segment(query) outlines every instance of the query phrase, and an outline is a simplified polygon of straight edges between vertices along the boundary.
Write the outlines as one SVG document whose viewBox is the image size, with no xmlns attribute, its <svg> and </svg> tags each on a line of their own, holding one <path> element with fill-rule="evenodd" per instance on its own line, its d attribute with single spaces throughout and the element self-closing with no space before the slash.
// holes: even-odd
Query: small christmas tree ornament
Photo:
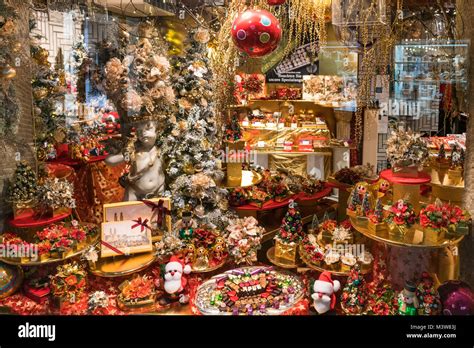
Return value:
<svg viewBox="0 0 474 348">
<path fill-rule="evenodd" d="M 13 183 L 9 193 L 9 199 L 12 203 L 14 218 L 22 218 L 34 215 L 34 208 L 36 204 L 37 192 L 37 178 L 35 173 L 31 167 L 24 161 L 17 162 L 17 166 L 13 178 Z"/>
<path fill-rule="evenodd" d="M 282 222 L 282 224 L 275 238 L 276 243 L 275 248 L 275 257 L 295 263 L 296 261 L 298 246 L 304 236 L 301 214 L 297 208 L 297 204 L 292 200 L 290 199 L 289 208 Z"/>
<path fill-rule="evenodd" d="M 361 274 L 359 265 L 356 263 L 352 268 L 348 277 L 346 285 L 343 290 L 341 297 L 341 306 L 343 310 L 346 314 L 355 315 L 360 315 L 366 313 L 367 301 L 368 297 L 366 284 L 363 275 Z"/>
<path fill-rule="evenodd" d="M 417 286 L 416 293 L 419 303 L 418 314 L 423 315 L 440 315 L 442 310 L 440 297 L 438 292 L 435 288 L 433 279 L 427 272 L 423 272 L 421 279 Z"/>
<path fill-rule="evenodd" d="M 412 316 L 416 315 L 419 307 L 419 303 L 418 298 L 416 294 L 417 289 L 415 283 L 411 281 L 406 281 L 404 288 L 400 293 L 398 299 L 399 311 L 398 311 L 400 315 L 405 315 Z"/>
</svg>

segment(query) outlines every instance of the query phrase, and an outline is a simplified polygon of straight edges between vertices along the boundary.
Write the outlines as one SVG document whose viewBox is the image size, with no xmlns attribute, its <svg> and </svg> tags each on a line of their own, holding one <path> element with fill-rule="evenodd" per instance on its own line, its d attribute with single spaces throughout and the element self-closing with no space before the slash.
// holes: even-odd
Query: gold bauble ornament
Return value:
<svg viewBox="0 0 474 348">
<path fill-rule="evenodd" d="M 15 69 L 9 65 L 7 63 L 7 65 L 1 68 L 0 71 L 0 77 L 6 79 L 11 79 L 15 77 L 16 75 L 17 74 Z"/>
<path fill-rule="evenodd" d="M 16 53 L 18 53 L 22 48 L 22 43 L 17 41 L 12 45 L 12 51 Z"/>
<path fill-rule="evenodd" d="M 48 95 L 48 91 L 47 89 L 43 87 L 38 87 L 40 88 L 35 88 L 33 91 L 33 95 L 36 100 L 39 100 L 44 98 Z"/>
<path fill-rule="evenodd" d="M 186 162 L 183 167 L 185 174 L 191 175 L 195 173 L 195 170 L 193 164 L 190 162 Z"/>
<path fill-rule="evenodd" d="M 45 161 L 46 159 L 46 152 L 44 148 L 38 148 L 37 153 L 37 159 L 40 161 Z"/>
<path fill-rule="evenodd" d="M 194 211 L 195 215 L 199 217 L 203 217 L 205 214 L 205 209 L 203 205 L 201 204 L 199 204 L 199 205 L 195 207 Z"/>
</svg>

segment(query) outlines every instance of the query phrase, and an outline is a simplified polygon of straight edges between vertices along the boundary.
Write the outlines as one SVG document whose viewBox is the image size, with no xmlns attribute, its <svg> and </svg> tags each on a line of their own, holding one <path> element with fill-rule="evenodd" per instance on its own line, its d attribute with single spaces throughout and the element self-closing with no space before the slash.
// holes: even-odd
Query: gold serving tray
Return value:
<svg viewBox="0 0 474 348">
<path fill-rule="evenodd" d="M 242 173 L 242 179 L 240 185 L 231 185 L 226 179 L 221 183 L 220 187 L 231 189 L 229 188 L 246 187 L 254 186 L 258 184 L 262 181 L 263 177 L 261 174 L 254 171 L 243 170 Z"/>
<path fill-rule="evenodd" d="M 117 277 L 129 275 L 143 270 L 152 264 L 157 259 L 154 251 L 151 252 L 143 253 L 126 256 L 127 255 L 113 256 L 114 257 L 101 258 L 96 262 L 95 267 L 89 267 L 90 273 L 102 277 Z"/>
<path fill-rule="evenodd" d="M 97 243 L 98 239 L 99 239 L 99 235 L 97 235 L 92 242 L 88 243 L 84 248 L 75 251 L 64 258 L 50 258 L 43 261 L 39 261 L 21 262 L 21 258 L 0 258 L 0 261 L 4 262 L 11 265 L 15 265 L 24 267 L 37 266 L 56 263 L 72 258 L 79 256 L 84 252 L 91 246 Z"/>
<path fill-rule="evenodd" d="M 317 265 L 310 261 L 310 260 L 303 248 L 300 246 L 299 250 L 299 254 L 301 258 L 302 261 L 310 268 L 319 272 L 323 272 L 326 271 L 336 276 L 349 276 L 350 272 L 350 270 L 343 270 L 342 262 L 338 262 L 337 264 L 337 268 L 331 269 L 327 269 L 321 266 Z M 364 270 L 361 266 L 360 273 L 362 274 L 366 274 L 368 273 L 372 271 L 370 270 Z"/>
<path fill-rule="evenodd" d="M 355 218 L 350 217 L 351 224 L 355 230 L 367 237 L 376 241 L 391 245 L 405 247 L 428 248 L 443 248 L 451 245 L 455 245 L 462 241 L 464 235 L 459 236 L 446 233 L 446 237 L 435 244 L 424 241 L 423 235 L 419 243 L 415 243 L 413 242 L 416 237 L 416 229 L 420 230 L 422 228 L 410 228 L 404 236 L 396 236 L 390 235 L 388 229 L 377 233 L 365 227 L 360 226 Z"/>
</svg>

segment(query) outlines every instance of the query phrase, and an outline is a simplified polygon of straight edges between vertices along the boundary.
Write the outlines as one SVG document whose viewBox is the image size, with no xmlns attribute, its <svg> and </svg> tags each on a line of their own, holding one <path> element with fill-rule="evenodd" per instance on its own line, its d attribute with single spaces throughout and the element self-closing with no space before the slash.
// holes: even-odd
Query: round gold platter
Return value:
<svg viewBox="0 0 474 348">
<path fill-rule="evenodd" d="M 262 180 L 263 178 L 261 174 L 255 171 L 246 170 L 242 170 L 242 179 L 240 183 L 239 184 L 231 183 L 227 181 L 227 178 L 225 179 L 224 180 L 220 186 L 224 188 L 228 188 L 228 189 L 240 187 L 248 187 L 253 186 L 259 184 Z"/>
<path fill-rule="evenodd" d="M 95 275 L 103 277 L 117 277 L 129 275 L 142 270 L 148 267 L 157 259 L 154 251 L 150 252 L 131 255 L 123 255 L 104 258 L 100 258 L 95 264 L 95 267 L 90 267 L 90 272 Z"/>
</svg>

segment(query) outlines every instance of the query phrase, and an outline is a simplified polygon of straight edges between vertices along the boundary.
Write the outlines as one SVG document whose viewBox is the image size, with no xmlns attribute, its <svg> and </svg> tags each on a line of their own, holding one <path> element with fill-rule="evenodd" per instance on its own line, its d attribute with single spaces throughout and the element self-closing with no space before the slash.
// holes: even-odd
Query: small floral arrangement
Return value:
<svg viewBox="0 0 474 348">
<path fill-rule="evenodd" d="M 230 205 L 235 207 L 245 205 L 247 202 L 247 193 L 245 189 L 241 187 L 239 187 L 230 191 L 229 196 L 229 203 Z"/>
<path fill-rule="evenodd" d="M 209 229 L 205 228 L 199 228 L 194 230 L 192 243 L 197 247 L 202 247 L 209 248 L 216 243 L 216 240 L 218 236 L 218 233 Z"/>
<path fill-rule="evenodd" d="M 367 165 L 358 165 L 353 167 L 352 170 L 360 176 L 360 177 L 365 178 L 373 178 L 376 174 L 375 166 L 369 163 L 365 164 Z"/>
<path fill-rule="evenodd" d="M 354 185 L 362 180 L 361 176 L 353 170 L 349 168 L 345 168 L 341 169 L 337 172 L 334 175 L 335 180 L 342 183 L 350 185 Z"/>
<path fill-rule="evenodd" d="M 422 140 L 421 135 L 410 130 L 406 131 L 401 129 L 393 130 L 387 141 L 387 158 L 391 165 L 400 167 L 413 165 L 420 166 L 426 161 L 429 155 L 429 151 L 426 143 Z"/>
<path fill-rule="evenodd" d="M 396 202 L 388 209 L 389 213 L 385 220 L 389 224 L 394 224 L 400 226 L 410 227 L 416 223 L 417 217 L 412 205 L 413 204 L 401 199 Z"/>
<path fill-rule="evenodd" d="M 451 208 L 449 204 L 443 204 L 438 198 L 434 204 L 430 204 L 423 208 L 420 212 L 420 225 L 426 228 L 428 227 L 436 229 L 442 229 L 447 228 L 450 221 Z"/>
<path fill-rule="evenodd" d="M 337 221 L 335 220 L 326 220 L 321 223 L 319 228 L 320 232 L 322 232 L 324 231 L 332 234 L 336 228 L 337 226 Z"/>
<path fill-rule="evenodd" d="M 98 309 L 99 308 L 107 308 L 109 305 L 109 296 L 103 291 L 95 291 L 89 295 L 88 304 L 88 308 L 90 311 L 94 311 Z"/>
<path fill-rule="evenodd" d="M 352 236 L 351 229 L 345 228 L 341 226 L 335 228 L 332 234 L 333 236 L 333 241 L 337 243 L 342 243 L 350 241 L 352 238 Z"/>
<path fill-rule="evenodd" d="M 57 267 L 57 271 L 55 275 L 50 276 L 51 280 L 51 289 L 52 293 L 55 297 L 64 298 L 74 303 L 76 298 L 85 291 L 86 285 L 86 272 L 83 267 L 74 262 L 63 265 Z"/>
<path fill-rule="evenodd" d="M 259 74 L 251 74 L 246 76 L 245 76 L 242 81 L 242 87 L 247 94 L 258 94 L 262 92 L 263 90 L 263 82 Z"/>
<path fill-rule="evenodd" d="M 261 189 L 256 186 L 252 186 L 252 187 L 248 192 L 248 196 L 249 200 L 251 203 L 260 207 L 266 202 L 270 200 L 271 199 L 271 195 L 265 191 Z"/>
<path fill-rule="evenodd" d="M 323 190 L 325 186 L 324 182 L 320 180 L 308 177 L 302 181 L 301 190 L 304 193 L 308 195 L 312 195 L 317 193 Z"/>
<path fill-rule="evenodd" d="M 126 281 L 121 284 L 121 294 L 118 296 L 127 301 L 138 301 L 148 299 L 155 294 L 155 287 L 154 282 L 152 278 L 145 275 L 146 276 L 138 276 L 134 278 L 130 281 Z"/>
<path fill-rule="evenodd" d="M 74 192 L 73 185 L 66 180 L 61 180 L 57 178 L 48 178 L 38 189 L 38 199 L 39 205 L 45 208 L 50 208 L 54 209 L 63 208 L 71 208 L 71 209 L 76 207 L 76 202 L 74 198 Z"/>
<path fill-rule="evenodd" d="M 265 229 L 258 225 L 258 221 L 253 217 L 244 217 L 246 218 L 234 220 L 226 229 L 226 243 L 230 254 L 238 265 L 244 263 L 250 265 L 257 261 L 257 252 L 261 247 L 261 242 Z"/>
<path fill-rule="evenodd" d="M 324 251 L 319 245 L 317 242 L 316 237 L 313 235 L 307 235 L 302 241 L 302 247 L 305 253 L 309 258 L 311 262 L 317 263 L 324 260 L 325 256 L 325 252 Z"/>
</svg>

